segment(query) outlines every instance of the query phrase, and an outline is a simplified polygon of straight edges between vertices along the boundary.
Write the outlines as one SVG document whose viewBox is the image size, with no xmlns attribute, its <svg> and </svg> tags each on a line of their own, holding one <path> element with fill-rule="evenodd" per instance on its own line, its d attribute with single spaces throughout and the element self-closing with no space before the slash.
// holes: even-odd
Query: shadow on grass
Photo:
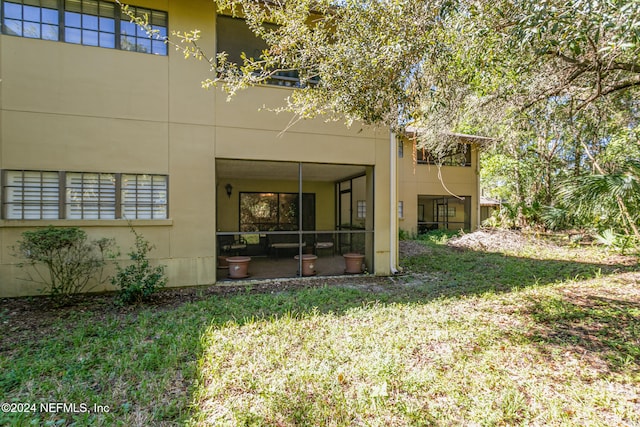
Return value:
<svg viewBox="0 0 640 427">
<path fill-rule="evenodd" d="M 202 380 L 200 361 L 205 353 L 201 337 L 209 327 L 223 327 L 230 322 L 241 326 L 254 321 L 282 316 L 303 317 L 318 313 L 343 314 L 353 309 L 378 303 L 423 304 L 437 299 L 506 292 L 535 285 L 545 285 L 576 279 L 594 278 L 633 268 L 604 264 L 522 258 L 493 253 L 462 251 L 434 245 L 426 254 L 406 259 L 402 262 L 409 274 L 398 278 L 350 277 L 335 284 L 317 278 L 306 289 L 280 287 L 277 292 L 270 292 L 268 284 L 247 286 L 244 292 L 234 295 L 214 295 L 167 310 L 146 307 L 107 315 L 94 313 L 87 307 L 67 319 L 62 319 L 30 341 L 17 346 L 4 347 L 0 355 L 0 395 L 30 401 L 37 399 L 56 402 L 82 402 L 111 405 L 112 411 L 107 414 L 54 414 L 53 419 L 81 425 L 120 422 L 134 411 L 137 418 L 148 424 L 189 420 L 190 406 Z M 529 338 L 542 345 L 577 346 L 599 353 L 612 363 L 609 369 L 638 368 L 638 303 L 589 298 L 576 301 L 559 297 L 532 302 L 529 313 L 540 327 Z M 0 424 L 16 424 L 50 420 L 46 414 L 0 414 Z"/>
<path fill-rule="evenodd" d="M 565 296 L 554 296 L 532 300 L 529 308 L 523 312 L 533 317 L 537 326 L 528 334 L 530 340 L 536 344 L 541 353 L 550 355 L 553 348 L 562 348 L 566 351 L 570 350 L 582 354 L 583 358 L 588 359 L 594 368 L 602 370 L 601 361 L 605 361 L 608 371 L 631 371 L 640 372 L 640 301 L 631 301 L 627 299 L 575 294 L 570 293 Z"/>
<path fill-rule="evenodd" d="M 401 264 L 410 273 L 427 275 L 427 279 L 434 282 L 431 288 L 440 296 L 450 297 L 481 294 L 488 292 L 507 292 L 532 286 L 541 286 L 574 280 L 584 280 L 626 271 L 635 271 L 640 269 L 639 265 L 626 265 L 550 259 L 538 259 L 508 255 L 500 253 L 455 249 L 440 245 L 427 245 L 428 250 L 426 254 L 405 259 Z"/>
<path fill-rule="evenodd" d="M 618 371 L 628 369 L 640 370 L 640 300 L 591 295 L 587 293 L 566 292 L 561 296 L 546 296 L 530 300 L 530 305 L 520 313 L 530 315 L 536 326 L 534 330 L 527 333 L 527 339 L 538 344 L 541 353 L 549 353 L 553 347 L 582 352 L 591 356 L 598 355 L 600 360 L 606 361 L 608 371 Z M 491 293 L 502 293 L 533 286 L 542 286 L 579 280 L 600 279 L 606 281 L 609 275 L 640 270 L 638 263 L 616 264 L 520 257 L 498 253 L 456 249 L 435 245 L 426 245 L 430 248 L 428 254 L 403 260 L 405 267 L 411 272 L 428 274 L 433 282 L 423 284 L 430 292 L 442 297 L 455 297 Z"/>
</svg>

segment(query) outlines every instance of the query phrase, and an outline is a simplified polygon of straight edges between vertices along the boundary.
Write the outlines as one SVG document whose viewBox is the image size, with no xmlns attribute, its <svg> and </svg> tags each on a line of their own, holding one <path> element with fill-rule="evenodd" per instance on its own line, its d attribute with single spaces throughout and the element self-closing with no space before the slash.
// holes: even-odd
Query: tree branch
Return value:
<svg viewBox="0 0 640 427">
<path fill-rule="evenodd" d="M 581 103 L 576 107 L 576 111 L 580 111 L 588 105 L 597 99 L 608 95 L 614 92 L 623 90 L 628 89 L 635 86 L 640 86 L 640 74 L 613 85 L 598 91 Z"/>
<path fill-rule="evenodd" d="M 627 71 L 635 73 L 640 73 L 640 64 L 636 63 L 629 63 L 613 61 L 611 64 L 608 68 L 611 70 L 620 70 Z"/>
</svg>

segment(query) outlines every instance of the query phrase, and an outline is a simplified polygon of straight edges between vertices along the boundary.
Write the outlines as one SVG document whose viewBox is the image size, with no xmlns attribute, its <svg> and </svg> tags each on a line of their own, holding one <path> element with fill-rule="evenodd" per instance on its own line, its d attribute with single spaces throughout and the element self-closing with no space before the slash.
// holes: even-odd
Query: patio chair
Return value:
<svg viewBox="0 0 640 427">
<path fill-rule="evenodd" d="M 219 246 L 221 254 L 230 256 L 235 255 L 240 255 L 246 252 L 247 242 L 240 236 L 227 235 L 218 236 L 219 242 Z"/>
</svg>

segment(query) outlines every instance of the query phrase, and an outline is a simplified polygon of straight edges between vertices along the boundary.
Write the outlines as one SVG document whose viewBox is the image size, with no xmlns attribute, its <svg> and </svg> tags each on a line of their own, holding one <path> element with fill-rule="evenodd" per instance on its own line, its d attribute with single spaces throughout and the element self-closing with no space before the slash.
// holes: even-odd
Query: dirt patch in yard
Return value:
<svg viewBox="0 0 640 427">
<path fill-rule="evenodd" d="M 491 229 L 483 229 L 475 232 L 466 234 L 450 239 L 447 243 L 448 246 L 456 248 L 493 252 L 516 251 L 520 251 L 527 247 L 552 248 L 557 248 L 557 245 L 551 242 L 538 239 L 532 235 L 528 235 L 515 230 Z"/>
<path fill-rule="evenodd" d="M 432 251 L 426 246 L 419 241 L 409 240 L 401 240 L 399 243 L 400 258 L 404 258 L 409 257 L 418 256 L 430 253 Z"/>
<path fill-rule="evenodd" d="M 596 248 L 593 242 L 589 243 L 571 244 L 570 240 L 565 240 L 565 243 L 559 243 L 561 235 L 556 235 L 529 233 L 514 230 L 494 229 L 483 229 L 466 234 L 450 239 L 447 243 L 448 246 L 456 249 L 489 252 L 494 252 L 531 255 L 544 253 L 553 255 L 553 259 L 595 262 L 605 265 L 633 266 L 638 264 L 639 260 L 637 256 L 631 255 L 623 255 Z"/>
</svg>

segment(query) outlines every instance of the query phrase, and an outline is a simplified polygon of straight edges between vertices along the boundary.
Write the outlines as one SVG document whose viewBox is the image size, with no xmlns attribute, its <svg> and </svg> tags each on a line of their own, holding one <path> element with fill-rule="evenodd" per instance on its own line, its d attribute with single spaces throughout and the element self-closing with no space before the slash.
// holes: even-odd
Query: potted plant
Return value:
<svg viewBox="0 0 640 427">
<path fill-rule="evenodd" d="M 315 267 L 315 261 L 317 260 L 317 256 L 312 254 L 302 254 L 302 276 L 311 276 L 316 274 Z M 299 254 L 294 257 L 295 260 L 299 261 Z"/>
<path fill-rule="evenodd" d="M 345 272 L 347 274 L 361 274 L 364 270 L 364 265 L 363 261 L 364 259 L 364 255 L 359 253 L 348 253 L 343 255 L 345 262 L 345 267 L 346 265 Z"/>
<path fill-rule="evenodd" d="M 226 260 L 228 264 L 229 272 L 229 277 L 233 279 L 238 279 L 245 278 L 249 276 L 248 271 L 249 262 L 251 261 L 251 258 L 247 256 L 235 256 L 233 257 L 228 257 Z"/>
</svg>

